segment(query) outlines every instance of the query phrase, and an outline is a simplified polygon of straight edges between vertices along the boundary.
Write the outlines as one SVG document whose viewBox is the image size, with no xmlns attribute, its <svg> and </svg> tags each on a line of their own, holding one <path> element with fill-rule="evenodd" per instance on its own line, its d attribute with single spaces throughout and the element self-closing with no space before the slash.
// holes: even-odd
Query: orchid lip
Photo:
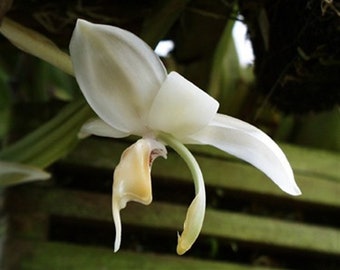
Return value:
<svg viewBox="0 0 340 270">
<path fill-rule="evenodd" d="M 160 156 L 166 158 L 167 152 L 165 146 L 156 140 L 147 138 L 142 138 L 125 150 L 122 155 L 119 163 L 116 167 L 114 173 L 114 180 L 112 188 L 112 213 L 115 225 L 116 233 L 116 238 L 114 248 L 115 253 L 119 249 L 121 240 L 121 227 L 120 210 L 126 207 L 126 204 L 130 201 L 135 201 L 147 205 L 151 203 L 152 199 L 151 176 L 151 167 L 154 160 L 155 159 Z"/>
</svg>

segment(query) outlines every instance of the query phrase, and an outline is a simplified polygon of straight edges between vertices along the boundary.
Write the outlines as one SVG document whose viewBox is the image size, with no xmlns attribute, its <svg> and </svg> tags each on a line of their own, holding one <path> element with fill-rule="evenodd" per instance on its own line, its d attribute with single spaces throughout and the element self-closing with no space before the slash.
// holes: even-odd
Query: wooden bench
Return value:
<svg viewBox="0 0 340 270">
<path fill-rule="evenodd" d="M 148 207 L 130 202 L 122 212 L 123 235 L 121 251 L 113 254 L 114 229 L 111 213 L 111 194 L 112 172 L 120 157 L 122 151 L 129 145 L 128 141 L 89 138 L 81 142 L 71 154 L 50 169 L 54 176 L 48 183 L 28 184 L 9 189 L 6 193 L 7 237 L 4 260 L 6 269 L 26 270 L 31 269 L 177 269 L 234 269 L 238 270 L 261 269 L 340 269 L 340 154 L 285 145 L 281 145 L 293 166 L 297 181 L 303 193 L 301 197 L 292 197 L 283 193 L 264 175 L 253 167 L 210 147 L 190 146 L 199 163 L 205 178 L 207 193 L 207 210 L 204 224 L 200 237 L 191 250 L 183 256 L 176 255 L 177 231 L 181 232 L 187 207 L 195 195 L 191 176 L 183 160 L 170 150 L 167 160 L 157 159 L 152 168 L 154 201 Z"/>
</svg>

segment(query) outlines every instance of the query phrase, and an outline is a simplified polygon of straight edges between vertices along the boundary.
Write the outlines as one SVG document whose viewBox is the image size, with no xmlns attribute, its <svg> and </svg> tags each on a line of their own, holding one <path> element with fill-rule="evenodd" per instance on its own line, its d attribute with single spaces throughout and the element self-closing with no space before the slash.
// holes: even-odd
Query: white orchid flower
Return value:
<svg viewBox="0 0 340 270">
<path fill-rule="evenodd" d="M 276 143 L 267 135 L 252 125 L 237 119 L 217 113 L 219 102 L 174 71 L 168 74 L 159 58 L 148 45 L 132 33 L 113 26 L 95 24 L 78 19 L 70 44 L 70 52 L 76 78 L 81 90 L 89 104 L 99 117 L 86 123 L 80 131 L 80 136 L 85 137 L 90 134 L 115 138 L 122 138 L 133 134 L 143 137 L 124 152 L 114 174 L 112 208 L 116 230 L 115 251 L 119 250 L 121 239 L 121 224 L 119 212 L 131 200 L 148 205 L 152 200 L 150 171 L 153 160 L 159 156 L 167 157 L 165 145 L 172 147 L 185 161 L 189 167 L 193 176 L 196 195 L 188 210 L 182 234 L 178 236 L 177 254 L 183 254 L 190 248 L 198 236 L 202 226 L 205 212 L 205 190 L 202 174 L 196 161 L 184 144 L 198 144 L 211 145 L 242 159 L 250 163 L 262 171 L 284 191 L 292 195 L 297 195 L 301 193 L 295 181 L 291 167 L 284 154 Z"/>
</svg>

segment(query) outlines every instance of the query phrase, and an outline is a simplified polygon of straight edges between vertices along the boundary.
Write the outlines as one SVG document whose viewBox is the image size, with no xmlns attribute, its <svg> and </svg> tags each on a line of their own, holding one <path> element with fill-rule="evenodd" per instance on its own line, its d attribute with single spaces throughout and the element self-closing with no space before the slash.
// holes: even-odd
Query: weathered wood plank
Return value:
<svg viewBox="0 0 340 270">
<path fill-rule="evenodd" d="M 9 194 L 7 202 L 10 215 L 11 235 L 21 239 L 28 239 L 35 242 L 34 247 L 29 244 L 31 251 L 18 259 L 22 263 L 19 269 L 51 269 L 51 262 L 61 267 L 56 269 L 80 269 L 93 269 L 96 263 L 95 259 L 84 264 L 92 267 L 81 266 L 90 256 L 100 256 L 101 251 L 108 252 L 104 260 L 111 261 L 111 249 L 78 247 L 71 244 L 60 244 L 49 242 L 48 234 L 50 217 L 65 219 L 77 219 L 77 222 L 94 222 L 113 227 L 111 211 L 111 196 L 92 192 L 85 192 L 58 188 L 54 186 L 44 186 L 28 185 L 13 189 Z M 288 156 L 292 154 L 296 160 L 293 164 L 297 180 L 303 192 L 302 197 L 289 197 L 282 192 L 264 175 L 256 169 L 221 152 L 211 148 L 193 146 L 193 150 L 202 169 L 207 187 L 212 190 L 221 189 L 230 193 L 245 192 L 258 198 L 279 200 L 290 201 L 297 207 L 315 205 L 326 207 L 321 209 L 340 209 L 340 185 L 338 180 L 337 156 L 326 152 L 321 163 L 317 163 L 317 152 L 296 148 L 288 149 Z M 235 243 L 243 247 L 253 247 L 282 252 L 293 252 L 299 256 L 320 254 L 324 258 L 335 258 L 340 255 L 340 232 L 338 228 L 283 221 L 273 218 L 253 216 L 246 213 L 237 213 L 208 208 L 200 238 L 203 242 L 213 239 L 221 244 Z M 173 204 L 155 201 L 148 207 L 132 203 L 122 213 L 123 228 L 127 225 L 144 233 L 146 228 L 166 233 L 167 238 L 173 231 L 173 250 L 175 250 L 177 231 L 181 231 L 188 205 L 175 205 L 178 201 L 174 198 Z M 122 152 L 130 143 L 116 140 L 86 139 L 71 154 L 62 161 L 61 165 L 74 165 L 85 170 L 100 169 L 110 173 L 118 162 Z M 184 162 L 175 153 L 170 152 L 167 160 L 159 159 L 154 163 L 152 173 L 155 181 L 161 180 L 168 186 L 170 179 L 172 185 L 185 184 L 192 184 L 191 176 Z M 123 250 L 122 262 L 116 261 L 114 266 L 128 267 L 127 261 L 132 260 Z M 149 254 L 131 253 L 140 270 L 139 256 L 146 256 L 150 261 Z M 236 266 L 223 263 L 223 269 L 250 269 Z M 69 254 L 76 254 L 77 262 L 68 262 Z M 70 252 L 58 255 L 58 246 Z M 154 265 L 159 266 L 153 261 L 151 267 L 147 264 L 146 269 L 153 269 Z M 49 254 L 44 261 L 44 248 Z M 123 230 L 123 242 L 128 241 Z M 301 161 L 300 153 L 307 156 Z M 108 181 L 103 179 L 94 179 L 94 181 Z M 202 266 L 198 260 L 197 268 Z M 203 268 L 210 269 L 210 264 Z M 178 267 L 176 262 L 172 268 Z M 211 268 L 218 269 L 219 265 Z"/>
<path fill-rule="evenodd" d="M 304 252 L 320 253 L 340 256 L 340 230 L 332 228 L 314 226 L 298 223 L 288 222 L 270 218 L 259 217 L 224 211 L 219 211 L 207 209 L 204 225 L 202 231 L 202 236 L 212 236 L 229 240 L 251 243 L 266 246 L 272 246 L 295 250 L 304 250 Z M 34 212 L 47 212 L 51 215 L 66 216 L 88 219 L 107 221 L 111 222 L 111 200 L 110 196 L 84 192 L 61 190 L 52 190 L 24 188 L 16 191 L 10 199 L 12 209 L 11 212 L 19 215 L 23 212 L 27 214 Z M 151 206 L 147 207 L 135 204 L 130 204 L 127 209 L 122 211 L 122 220 L 124 224 L 153 228 L 170 230 L 174 231 L 174 244 L 175 246 L 176 232 L 181 230 L 186 211 L 186 207 L 157 202 L 153 202 Z"/>
<path fill-rule="evenodd" d="M 285 144 L 280 144 L 280 145 L 287 156 L 295 172 L 302 175 L 313 175 L 320 176 L 323 178 L 340 182 L 340 170 L 336 169 L 340 167 L 340 153 L 316 149 L 304 148 L 304 147 Z M 113 161 L 119 161 L 120 155 L 125 148 L 129 146 L 132 142 L 128 142 L 120 140 L 96 138 L 88 138 L 80 143 L 74 153 L 78 156 L 84 155 L 87 156 L 87 152 L 91 153 L 97 150 L 96 155 L 92 156 L 92 159 L 97 158 L 97 162 L 93 159 L 93 164 L 102 165 L 104 164 L 109 165 L 104 161 L 107 161 L 107 157 L 113 158 Z M 230 155 L 212 147 L 208 146 L 188 145 L 189 149 L 198 156 L 204 156 L 219 159 L 223 159 L 241 163 L 243 162 Z M 110 164 L 112 167 L 112 159 Z"/>
<path fill-rule="evenodd" d="M 20 253 L 19 259 L 9 262 L 10 266 L 5 270 L 10 270 L 14 269 L 19 270 L 58 270 L 62 269 L 73 270 L 114 269 L 165 270 L 182 269 L 180 270 L 199 269 L 230 270 L 269 270 L 275 268 L 250 266 L 231 263 L 202 260 L 176 256 L 159 255 L 153 254 L 121 251 L 115 254 L 109 249 L 97 247 L 89 247 L 53 242 L 14 242 L 11 247 L 16 254 Z"/>
<path fill-rule="evenodd" d="M 296 179 L 303 193 L 300 197 L 292 197 L 285 194 L 264 175 L 258 170 L 244 163 L 231 160 L 224 154 L 219 151 L 196 146 L 195 151 L 209 153 L 220 158 L 214 158 L 203 155 L 196 155 L 198 161 L 201 167 L 205 180 L 207 186 L 218 187 L 237 191 L 241 190 L 258 194 L 274 196 L 300 202 L 311 203 L 340 208 L 340 171 L 336 169 L 340 167 L 338 155 L 322 151 L 322 161 L 317 162 L 320 151 L 311 151 L 291 146 L 287 147 L 288 155 L 292 157 L 292 165 L 296 170 Z M 87 139 L 80 144 L 77 149 L 68 156 L 64 161 L 65 163 L 91 167 L 109 170 L 113 170 L 119 161 L 120 155 L 129 144 L 115 140 L 109 140 Z M 177 154 L 170 152 L 167 160 L 159 159 L 154 163 L 152 173 L 154 177 L 172 178 L 185 183 L 192 182 L 190 173 L 183 160 L 179 159 Z M 339 181 L 332 181 L 337 178 Z"/>
</svg>

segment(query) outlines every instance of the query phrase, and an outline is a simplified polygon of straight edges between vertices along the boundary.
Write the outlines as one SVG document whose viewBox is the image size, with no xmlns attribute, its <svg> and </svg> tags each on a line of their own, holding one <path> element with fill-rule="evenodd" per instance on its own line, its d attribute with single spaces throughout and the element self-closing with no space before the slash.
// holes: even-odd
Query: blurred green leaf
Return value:
<svg viewBox="0 0 340 270">
<path fill-rule="evenodd" d="M 208 89 L 209 94 L 211 95 L 220 102 L 220 112 L 223 113 L 234 116 L 238 116 L 243 107 L 246 98 L 248 94 L 249 83 L 252 82 L 253 78 L 252 69 L 246 67 L 242 67 L 240 64 L 239 58 L 237 53 L 235 43 L 233 39 L 232 32 L 234 25 L 234 21 L 229 21 L 226 26 L 216 50 L 212 67 L 210 78 L 210 83 Z"/>
<path fill-rule="evenodd" d="M 9 186 L 29 182 L 40 180 L 45 180 L 49 178 L 50 178 L 50 174 L 41 170 L 37 168 L 17 163 L 11 162 L 6 162 L 0 161 L 0 188 L 5 186 Z"/>
<path fill-rule="evenodd" d="M 29 134 L 19 141 L 8 147 L 3 149 L 0 153 L 0 159 L 2 160 L 16 162 L 43 168 L 51 164 L 65 155 L 72 150 L 75 145 L 78 141 L 77 135 L 79 130 L 83 123 L 93 115 L 92 111 L 82 98 L 67 105 L 59 114 L 36 130 Z"/>
<path fill-rule="evenodd" d="M 0 142 L 3 140 L 8 132 L 10 125 L 10 108 L 8 107 L 0 107 Z"/>
<path fill-rule="evenodd" d="M 155 48 L 157 44 L 168 32 L 171 27 L 176 21 L 187 5 L 191 0 L 164 0 L 159 2 L 156 6 L 154 11 L 146 19 L 143 25 L 142 31 L 140 37 L 146 42 L 151 46 L 149 47 Z"/>
<path fill-rule="evenodd" d="M 8 82 L 9 78 L 9 77 L 5 70 L 0 66 L 0 108 L 2 108 L 9 105 L 10 103 L 10 91 Z"/>
<path fill-rule="evenodd" d="M 298 122 L 296 123 L 295 138 L 294 143 L 297 143 L 301 145 L 326 149 L 334 151 L 340 151 L 340 111 L 338 107 L 333 110 L 315 114 L 311 114 L 300 117 Z"/>
<path fill-rule="evenodd" d="M 7 132 L 9 127 L 10 111 L 11 98 L 10 97 L 10 91 L 8 81 L 8 75 L 2 67 L 1 65 L 0 68 L 0 141 L 1 141 Z"/>
<path fill-rule="evenodd" d="M 46 101 L 52 98 L 56 98 L 65 101 L 71 101 L 75 97 L 76 93 L 77 86 L 75 81 L 73 77 L 58 69 L 46 62 L 41 60 L 36 60 L 38 61 L 34 78 L 34 83 L 32 87 L 35 92 L 39 95 L 41 101 L 45 100 Z"/>
</svg>

